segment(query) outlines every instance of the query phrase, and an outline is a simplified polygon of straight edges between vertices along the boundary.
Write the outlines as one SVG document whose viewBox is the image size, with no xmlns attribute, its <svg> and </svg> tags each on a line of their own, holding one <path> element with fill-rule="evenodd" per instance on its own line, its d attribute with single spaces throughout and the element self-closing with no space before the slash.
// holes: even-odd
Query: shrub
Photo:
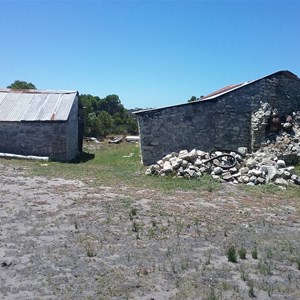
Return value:
<svg viewBox="0 0 300 300">
<path fill-rule="evenodd" d="M 257 248 L 255 247 L 252 251 L 252 258 L 254 259 L 258 259 L 258 257 Z"/>
<path fill-rule="evenodd" d="M 246 259 L 246 256 L 247 252 L 245 248 L 243 247 L 239 250 L 238 254 L 239 252 L 239 257 L 242 259 Z"/>
<path fill-rule="evenodd" d="M 232 246 L 229 246 L 226 252 L 226 255 L 228 259 L 228 261 L 235 263 L 237 262 L 237 254 L 236 249 L 234 245 L 230 245 Z"/>
</svg>

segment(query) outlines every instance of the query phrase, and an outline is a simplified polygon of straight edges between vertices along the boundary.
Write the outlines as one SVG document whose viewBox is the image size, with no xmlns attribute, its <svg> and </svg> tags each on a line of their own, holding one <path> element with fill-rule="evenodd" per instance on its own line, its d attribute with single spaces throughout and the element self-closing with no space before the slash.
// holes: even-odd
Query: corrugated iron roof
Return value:
<svg viewBox="0 0 300 300">
<path fill-rule="evenodd" d="M 0 121 L 66 121 L 68 117 L 75 98 L 78 93 L 75 91 L 61 91 L 39 90 L 24 90 L 0 89 Z"/>
<path fill-rule="evenodd" d="M 230 91 L 234 89 L 239 87 L 245 83 L 241 83 L 239 84 L 233 84 L 222 88 L 207 95 L 203 97 L 201 97 L 201 100 L 214 96 L 216 96 Z"/>
</svg>

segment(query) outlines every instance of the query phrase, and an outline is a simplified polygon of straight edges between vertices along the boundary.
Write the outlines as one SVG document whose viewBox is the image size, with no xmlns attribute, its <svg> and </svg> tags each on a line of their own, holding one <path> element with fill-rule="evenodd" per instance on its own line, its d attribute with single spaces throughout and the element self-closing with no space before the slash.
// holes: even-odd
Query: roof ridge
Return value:
<svg viewBox="0 0 300 300">
<path fill-rule="evenodd" d="M 40 94 L 69 94 L 78 93 L 78 91 L 74 90 L 45 90 L 27 89 L 0 89 L 0 92 L 9 93 L 15 93 Z"/>
</svg>

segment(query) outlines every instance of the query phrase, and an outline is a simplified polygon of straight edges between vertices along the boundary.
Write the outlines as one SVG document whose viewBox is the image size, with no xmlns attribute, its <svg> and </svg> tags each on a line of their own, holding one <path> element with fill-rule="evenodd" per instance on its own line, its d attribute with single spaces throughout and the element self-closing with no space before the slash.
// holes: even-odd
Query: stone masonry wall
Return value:
<svg viewBox="0 0 300 300">
<path fill-rule="evenodd" d="M 72 106 L 69 117 L 67 121 L 48 121 L 18 122 L 0 122 L 0 152 L 25 155 L 46 156 L 55 161 L 69 161 L 75 158 L 78 154 L 78 97 L 76 97 Z"/>
<path fill-rule="evenodd" d="M 291 76 L 285 72 L 280 72 L 244 86 L 231 92 L 210 100 L 202 100 L 175 106 L 141 112 L 137 114 L 139 125 L 141 141 L 141 149 L 143 162 L 146 166 L 152 164 L 162 157 L 172 152 L 178 152 L 183 149 L 191 150 L 195 148 L 205 151 L 209 151 L 217 148 L 230 149 L 235 150 L 239 147 L 247 147 L 250 152 L 252 149 L 252 145 L 262 142 L 265 132 L 260 130 L 259 133 L 252 134 L 252 125 L 253 115 L 262 108 L 263 103 L 269 103 L 273 108 L 277 108 L 282 115 L 289 114 L 300 109 L 300 80 Z"/>
<path fill-rule="evenodd" d="M 78 96 L 77 96 L 74 101 L 70 113 L 68 123 L 68 127 L 66 137 L 67 141 L 66 150 L 67 148 L 66 161 L 69 161 L 75 158 L 79 153 L 79 149 L 78 142 L 79 144 L 78 133 L 79 129 L 78 120 Z"/>
<path fill-rule="evenodd" d="M 0 152 L 1 152 L 25 155 L 48 156 L 54 160 L 59 160 L 63 161 L 66 160 L 66 144 L 67 122 L 0 122 Z"/>
</svg>

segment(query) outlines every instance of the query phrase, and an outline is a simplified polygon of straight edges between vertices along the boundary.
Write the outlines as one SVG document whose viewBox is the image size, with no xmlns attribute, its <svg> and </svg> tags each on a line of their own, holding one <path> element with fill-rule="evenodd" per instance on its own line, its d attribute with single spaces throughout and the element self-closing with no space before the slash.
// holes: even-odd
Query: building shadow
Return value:
<svg viewBox="0 0 300 300">
<path fill-rule="evenodd" d="M 75 159 L 70 163 L 73 163 L 75 164 L 84 163 L 94 159 L 95 158 L 95 154 L 90 153 L 83 151 L 82 151 L 80 155 Z"/>
</svg>

